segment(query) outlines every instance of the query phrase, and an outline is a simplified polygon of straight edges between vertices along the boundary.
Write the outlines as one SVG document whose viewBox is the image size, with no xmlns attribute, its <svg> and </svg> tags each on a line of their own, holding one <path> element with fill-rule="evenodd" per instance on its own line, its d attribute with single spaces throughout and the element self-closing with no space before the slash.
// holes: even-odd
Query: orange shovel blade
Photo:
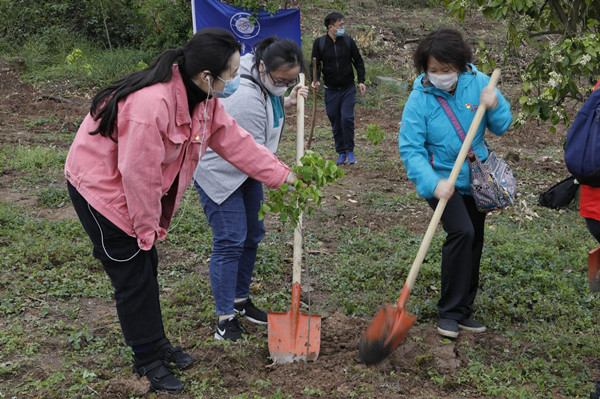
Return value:
<svg viewBox="0 0 600 399">
<path fill-rule="evenodd" d="M 589 281 L 590 291 L 595 292 L 600 291 L 600 247 L 588 252 L 588 269 Z"/>
<path fill-rule="evenodd" d="M 286 313 L 268 313 L 268 344 L 270 355 L 274 362 L 279 364 L 288 363 L 300 360 L 316 361 L 318 357 L 320 349 L 321 323 L 321 316 L 317 315 L 308 315 L 299 313 L 299 306 L 300 288 L 299 284 L 295 284 L 292 289 L 292 307 L 290 311 Z"/>
<path fill-rule="evenodd" d="M 381 308 L 376 315 L 367 329 L 359 344 L 359 358 L 367 365 L 378 363 L 390 354 L 402 341 L 406 336 L 416 320 L 416 316 L 407 312 L 404 308 L 401 309 L 395 306 L 388 305 Z"/>
</svg>

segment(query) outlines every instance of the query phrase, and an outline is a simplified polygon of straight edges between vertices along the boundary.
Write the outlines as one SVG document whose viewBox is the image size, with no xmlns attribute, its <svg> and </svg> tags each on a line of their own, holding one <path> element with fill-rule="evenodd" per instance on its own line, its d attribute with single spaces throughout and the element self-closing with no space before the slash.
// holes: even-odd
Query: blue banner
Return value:
<svg viewBox="0 0 600 399">
<path fill-rule="evenodd" d="M 251 51 L 254 43 L 266 37 L 275 35 L 279 38 L 287 38 L 295 40 L 301 46 L 300 9 L 288 9 L 278 10 L 274 15 L 261 9 L 253 23 L 251 23 L 251 13 L 247 9 L 226 4 L 217 0 L 192 0 L 193 31 L 208 27 L 220 27 L 231 31 L 242 45 L 242 55 Z"/>
</svg>

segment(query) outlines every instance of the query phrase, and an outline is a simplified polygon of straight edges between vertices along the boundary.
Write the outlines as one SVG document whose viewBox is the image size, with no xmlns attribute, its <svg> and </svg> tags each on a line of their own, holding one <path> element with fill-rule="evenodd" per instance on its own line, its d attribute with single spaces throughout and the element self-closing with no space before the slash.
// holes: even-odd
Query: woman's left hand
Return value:
<svg viewBox="0 0 600 399">
<path fill-rule="evenodd" d="M 480 97 L 480 105 L 485 105 L 487 109 L 491 110 L 495 108 L 498 104 L 498 99 L 497 94 L 495 88 L 489 87 L 487 87 L 483 89 L 483 90 Z"/>
<path fill-rule="evenodd" d="M 293 89 L 288 98 L 289 98 L 289 103 L 292 107 L 293 106 L 297 105 L 297 95 L 299 94 L 304 97 L 305 101 L 307 99 L 309 90 L 308 87 L 302 84 L 297 84 Z"/>
</svg>

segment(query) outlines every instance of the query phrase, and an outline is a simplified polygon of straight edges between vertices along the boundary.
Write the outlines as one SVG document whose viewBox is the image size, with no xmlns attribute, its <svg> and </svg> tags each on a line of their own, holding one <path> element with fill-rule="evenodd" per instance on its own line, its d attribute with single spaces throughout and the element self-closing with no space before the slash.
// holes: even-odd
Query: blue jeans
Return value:
<svg viewBox="0 0 600 399">
<path fill-rule="evenodd" d="M 339 155 L 354 151 L 354 109 L 356 102 L 356 86 L 352 85 L 350 87 L 341 90 L 326 88 L 325 95 L 326 113 L 332 125 L 333 135 L 336 151 Z"/>
<path fill-rule="evenodd" d="M 211 200 L 196 182 L 194 183 L 201 200 L 208 222 L 212 229 L 213 239 L 213 249 L 209 266 L 209 272 L 211 284 L 217 315 L 225 315 L 234 314 L 234 298 L 248 298 L 251 279 L 254 268 L 258 245 L 265 235 L 264 223 L 258 220 L 258 214 L 263 198 L 263 192 L 262 183 L 251 178 L 248 179 L 220 205 Z"/>
</svg>

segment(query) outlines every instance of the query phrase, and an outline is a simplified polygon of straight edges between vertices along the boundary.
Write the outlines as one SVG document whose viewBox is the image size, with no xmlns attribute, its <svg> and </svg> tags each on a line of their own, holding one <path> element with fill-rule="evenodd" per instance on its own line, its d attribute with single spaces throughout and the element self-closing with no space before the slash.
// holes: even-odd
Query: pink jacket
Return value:
<svg viewBox="0 0 600 399">
<path fill-rule="evenodd" d="M 199 159 L 209 146 L 217 153 L 245 173 L 271 187 L 278 187 L 285 181 L 290 169 L 265 147 L 256 143 L 251 135 L 240 127 L 225 111 L 220 101 L 214 97 L 196 106 L 191 118 L 189 111 L 186 91 L 178 67 L 173 65 L 173 78 L 167 82 L 155 84 L 132 93 L 120 101 L 117 121 L 118 143 L 98 134 L 89 135 L 99 125 L 88 113 L 73 142 L 66 160 L 65 175 L 68 180 L 88 202 L 94 208 L 130 236 L 137 237 L 139 247 L 144 250 L 152 249 L 155 239 L 164 240 L 172 217 L 178 208 L 182 197 L 189 185 Z"/>
</svg>

